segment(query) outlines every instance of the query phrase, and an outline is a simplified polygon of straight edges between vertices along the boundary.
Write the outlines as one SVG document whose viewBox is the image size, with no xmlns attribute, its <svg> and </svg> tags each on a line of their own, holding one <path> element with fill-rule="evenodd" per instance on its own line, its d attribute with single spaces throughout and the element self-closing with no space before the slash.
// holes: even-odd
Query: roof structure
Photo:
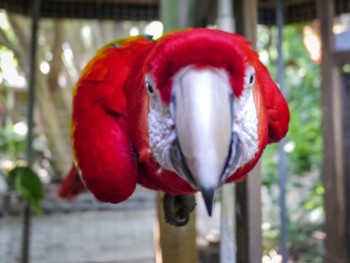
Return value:
<svg viewBox="0 0 350 263">
<path fill-rule="evenodd" d="M 108 19 L 117 20 L 140 20 L 149 21 L 159 19 L 159 4 L 160 0 L 41 0 L 41 17 L 48 18 Z M 285 23 L 292 23 L 313 20 L 316 16 L 316 0 L 286 0 Z M 276 0 L 258 0 L 258 20 L 260 24 L 270 25 L 275 24 L 275 16 Z M 29 16 L 31 0 L 0 0 L 0 7 L 12 12 L 18 13 Z M 350 12 L 350 1 L 346 0 L 335 0 L 335 6 L 336 14 L 338 14 Z M 202 5 L 204 1 L 197 0 L 197 5 Z M 213 12 L 212 9 L 207 12 Z M 216 2 L 216 0 L 210 2 Z"/>
<path fill-rule="evenodd" d="M 89 19 L 100 19 L 123 20 L 143 20 L 147 21 L 159 19 L 159 0 L 41 0 L 40 16 L 44 18 L 66 18 Z M 8 11 L 25 15 L 30 15 L 31 6 L 32 0 L 0 0 L 0 8 L 4 8 Z"/>
<path fill-rule="evenodd" d="M 293 23 L 313 20 L 313 19 L 317 18 L 317 0 L 285 0 L 286 4 L 285 13 L 285 24 Z M 276 0 L 258 0 L 259 4 L 258 11 L 258 20 L 260 24 L 270 25 L 275 24 L 275 18 Z M 350 12 L 350 1 L 346 0 L 335 0 L 335 11 L 337 15 Z"/>
<path fill-rule="evenodd" d="M 140 20 L 149 21 L 159 19 L 159 0 L 41 0 L 41 17 L 48 18 L 69 18 L 102 19 L 125 20 Z M 286 0 L 286 8 L 285 23 L 292 23 L 313 20 L 316 16 L 317 7 L 316 4 L 317 0 Z M 258 10 L 259 23 L 267 25 L 275 24 L 275 16 L 276 0 L 258 0 L 259 5 Z M 0 0 L 0 7 L 12 12 L 18 13 L 29 16 L 31 0 Z M 350 12 L 350 1 L 346 0 L 335 0 L 335 6 L 336 14 L 346 13 Z M 204 1 L 197 0 L 199 5 L 202 5 Z M 206 12 L 213 12 L 213 10 L 209 10 Z M 212 3 L 218 0 L 213 0 Z"/>
</svg>

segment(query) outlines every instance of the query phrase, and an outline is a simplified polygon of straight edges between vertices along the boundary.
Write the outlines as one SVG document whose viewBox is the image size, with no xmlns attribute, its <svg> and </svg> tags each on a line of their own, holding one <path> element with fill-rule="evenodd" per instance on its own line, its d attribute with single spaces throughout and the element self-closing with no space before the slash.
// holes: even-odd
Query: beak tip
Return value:
<svg viewBox="0 0 350 263">
<path fill-rule="evenodd" d="M 212 214 L 213 201 L 215 193 L 215 189 L 214 187 L 212 188 L 202 188 L 201 191 L 203 197 L 207 210 L 209 216 L 213 215 Z"/>
</svg>

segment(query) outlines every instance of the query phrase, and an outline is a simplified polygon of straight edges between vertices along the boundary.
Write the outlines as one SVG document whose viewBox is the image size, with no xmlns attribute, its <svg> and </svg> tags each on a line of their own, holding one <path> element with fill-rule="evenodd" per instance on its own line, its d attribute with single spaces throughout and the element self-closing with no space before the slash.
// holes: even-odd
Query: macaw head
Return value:
<svg viewBox="0 0 350 263">
<path fill-rule="evenodd" d="M 160 40 L 147 58 L 145 70 L 145 86 L 150 98 L 148 120 L 150 147 L 156 159 L 163 168 L 173 171 L 186 181 L 195 189 L 201 191 L 210 215 L 215 191 L 226 182 L 240 179 L 255 165 L 267 143 L 277 141 L 284 137 L 288 129 L 289 113 L 287 105 L 277 87 L 271 79 L 268 72 L 258 59 L 258 54 L 250 49 L 250 44 L 241 36 L 217 30 L 205 29 L 192 29 L 167 35 Z"/>
</svg>

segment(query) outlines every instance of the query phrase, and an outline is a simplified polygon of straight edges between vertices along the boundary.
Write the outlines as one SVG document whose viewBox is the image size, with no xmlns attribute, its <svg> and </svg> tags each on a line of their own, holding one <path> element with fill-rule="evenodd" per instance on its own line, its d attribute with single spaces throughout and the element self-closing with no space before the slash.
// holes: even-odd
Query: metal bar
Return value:
<svg viewBox="0 0 350 263">
<path fill-rule="evenodd" d="M 221 235 L 220 246 L 220 263 L 236 263 L 237 259 L 236 229 L 235 202 L 235 184 L 227 184 L 222 187 L 221 194 L 221 220 L 220 231 Z M 220 29 L 230 32 L 235 32 L 235 25 L 233 15 L 233 1 L 229 0 L 219 0 L 218 5 L 218 13 L 217 24 Z"/>
<path fill-rule="evenodd" d="M 287 244 L 288 240 L 287 221 L 286 193 L 287 175 L 287 157 L 284 148 L 286 141 L 284 137 L 279 144 L 279 179 L 280 197 L 279 201 L 280 209 L 280 252 L 282 256 L 282 263 L 286 263 L 288 259 L 288 249 Z M 284 72 L 285 65 L 282 47 L 283 35 L 284 13 L 285 9 L 285 5 L 284 0 L 276 0 L 276 22 L 278 30 L 278 34 L 277 47 L 278 51 L 277 68 L 277 81 L 280 87 L 281 92 L 285 95 Z"/>
<path fill-rule="evenodd" d="M 40 4 L 40 0 L 32 0 L 32 14 L 31 19 L 32 17 L 31 30 L 30 48 L 29 69 L 30 69 L 29 76 L 28 94 L 27 115 L 27 126 L 28 128 L 26 144 L 26 158 L 29 166 L 32 164 L 32 153 L 33 131 L 34 122 L 33 119 L 34 112 L 35 94 L 35 80 L 36 70 L 37 38 L 37 33 L 39 21 Z"/>
<path fill-rule="evenodd" d="M 26 199 L 23 205 L 23 215 L 22 222 L 23 226 L 22 235 L 22 242 L 21 255 L 22 255 L 21 259 L 21 263 L 29 263 L 30 261 L 30 255 L 29 251 L 30 243 L 30 238 L 31 218 L 31 207 L 30 203 L 28 199 Z"/>
<path fill-rule="evenodd" d="M 28 128 L 26 144 L 26 156 L 27 162 L 29 166 L 33 163 L 32 153 L 33 131 L 34 122 L 33 119 L 34 112 L 35 92 L 36 61 L 37 41 L 37 32 L 39 23 L 40 5 L 40 0 L 33 0 L 32 3 L 31 17 L 32 21 L 31 26 L 30 52 L 29 65 L 30 72 L 29 73 L 28 98 L 27 111 L 27 126 Z M 23 211 L 23 225 L 22 240 L 21 263 L 29 263 L 30 259 L 29 249 L 30 245 L 30 236 L 31 214 L 31 208 L 30 201 L 26 200 L 24 204 Z"/>
</svg>

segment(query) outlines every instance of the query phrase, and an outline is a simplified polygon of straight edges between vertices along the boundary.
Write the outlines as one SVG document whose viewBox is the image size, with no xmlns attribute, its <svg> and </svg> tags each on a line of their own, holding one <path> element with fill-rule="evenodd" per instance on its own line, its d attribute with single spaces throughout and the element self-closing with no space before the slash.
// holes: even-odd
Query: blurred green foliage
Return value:
<svg viewBox="0 0 350 263">
<path fill-rule="evenodd" d="M 12 124 L 1 127 L 0 125 L 0 153 L 8 154 L 10 158 L 13 159 L 20 158 L 18 157 L 22 156 L 25 148 L 25 136 L 22 135 L 15 132 Z"/>
<path fill-rule="evenodd" d="M 43 185 L 39 177 L 30 167 L 24 166 L 17 166 L 9 172 L 6 178 L 9 185 L 15 189 L 20 196 L 29 200 L 32 206 L 33 210 L 37 213 L 41 213 L 41 202 L 44 197 L 44 190 Z"/>
<path fill-rule="evenodd" d="M 286 94 L 291 114 L 291 118 L 285 148 L 288 157 L 288 188 L 287 207 L 289 211 L 289 220 L 288 231 L 291 256 L 295 262 L 321 262 L 323 250 L 321 242 L 313 237 L 314 231 L 322 227 L 323 219 L 323 199 L 324 187 L 321 181 L 322 147 L 320 84 L 320 67 L 310 59 L 309 54 L 303 43 L 303 27 L 307 24 L 284 25 L 283 49 L 285 64 L 285 84 Z M 271 208 L 264 208 L 265 217 L 263 226 L 264 244 L 265 252 L 278 248 L 279 230 L 279 220 L 278 201 L 279 197 L 278 186 L 278 144 L 268 146 L 262 158 L 263 184 L 269 194 Z M 276 44 L 277 28 L 271 27 L 259 26 L 257 47 L 272 75 L 276 80 L 277 48 Z"/>
</svg>

